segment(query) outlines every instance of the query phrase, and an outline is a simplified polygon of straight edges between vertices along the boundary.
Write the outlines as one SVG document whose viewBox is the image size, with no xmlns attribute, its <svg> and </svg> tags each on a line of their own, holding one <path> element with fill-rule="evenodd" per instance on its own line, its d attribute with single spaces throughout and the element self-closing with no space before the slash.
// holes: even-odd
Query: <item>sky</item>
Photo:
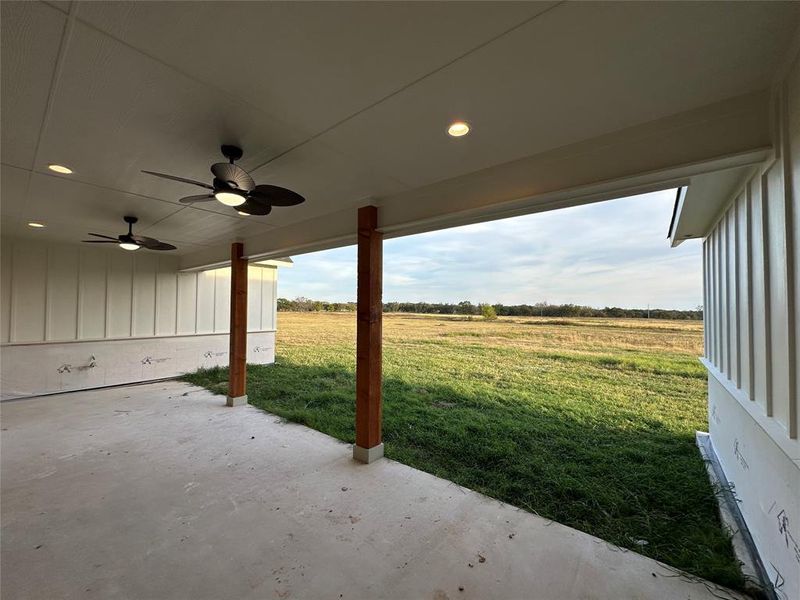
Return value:
<svg viewBox="0 0 800 600">
<path fill-rule="evenodd" d="M 599 307 L 693 309 L 702 303 L 702 259 L 700 240 L 689 240 L 673 249 L 666 238 L 675 198 L 675 190 L 666 191 L 416 235 L 384 241 L 384 301 L 458 302 L 466 299 L 474 303 L 531 304 L 543 301 L 553 304 L 569 303 Z M 354 301 L 356 296 L 356 247 L 352 246 L 293 257 L 294 267 L 279 270 L 278 296 L 293 299 L 300 296 L 327 301 Z"/>
</svg>

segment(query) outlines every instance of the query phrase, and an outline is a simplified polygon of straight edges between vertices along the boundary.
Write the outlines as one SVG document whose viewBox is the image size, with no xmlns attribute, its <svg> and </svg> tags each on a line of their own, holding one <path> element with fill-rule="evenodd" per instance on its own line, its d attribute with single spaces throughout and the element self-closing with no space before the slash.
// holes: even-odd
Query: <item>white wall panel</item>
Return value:
<svg viewBox="0 0 800 600">
<path fill-rule="evenodd" d="M 725 257 L 726 301 L 727 305 L 725 326 L 727 335 L 726 355 L 727 361 L 726 366 L 728 375 L 734 382 L 738 382 L 737 359 L 737 322 L 736 317 L 738 308 L 736 302 L 737 291 L 736 270 L 737 251 L 735 244 L 735 204 L 726 212 L 724 233 L 725 245 L 723 252 Z"/>
<path fill-rule="evenodd" d="M 0 250 L 0 342 L 4 343 L 9 341 L 10 331 L 11 280 L 12 250 L 10 244 L 3 244 Z"/>
<path fill-rule="evenodd" d="M 793 274 L 793 291 L 794 329 L 793 333 L 795 344 L 800 340 L 800 247 L 800 178 L 800 70 L 796 62 L 785 83 L 786 101 L 784 111 L 787 116 L 784 130 L 787 138 L 783 148 L 786 155 L 785 167 L 791 174 L 790 205 L 791 223 L 790 235 L 793 242 L 792 266 Z M 794 431 L 800 433 L 800 411 L 797 406 L 800 401 L 800 355 L 795 345 L 792 366 L 794 373 L 791 395 L 794 400 Z"/>
<path fill-rule="evenodd" d="M 724 366 L 727 361 L 726 353 L 727 343 L 727 334 L 725 324 L 727 307 L 726 286 L 724 266 L 725 265 L 723 251 L 724 233 L 724 229 L 718 227 L 715 233 L 716 260 L 715 268 L 717 273 L 717 299 L 716 301 L 718 309 L 717 314 L 717 342 L 718 350 L 717 363 L 719 368 L 724 370 Z"/>
<path fill-rule="evenodd" d="M 185 334 L 196 332 L 197 303 L 197 282 L 198 274 L 193 272 L 191 273 L 178 273 L 177 280 L 177 334 Z"/>
<path fill-rule="evenodd" d="M 177 331 L 177 279 L 176 275 L 178 263 L 177 258 L 170 256 L 158 256 L 158 261 L 156 279 L 156 300 L 155 304 L 156 314 L 156 335 L 175 335 Z"/>
<path fill-rule="evenodd" d="M 2 245 L 2 311 L 4 343 L 108 339 L 214 333 L 227 333 L 229 326 L 230 289 L 230 268 L 184 273 L 177 272 L 178 261 L 175 257 L 142 251 L 132 252 L 75 245 L 46 245 L 24 240 L 4 239 Z M 251 265 L 248 270 L 248 331 L 273 330 L 275 323 L 277 268 Z"/>
<path fill-rule="evenodd" d="M 277 269 L 264 269 L 262 275 L 262 329 L 277 329 L 277 281 L 278 273 Z"/>
<path fill-rule="evenodd" d="M 752 302 L 750 296 L 752 289 L 749 280 L 751 270 L 749 253 L 750 247 L 748 236 L 749 205 L 748 200 L 748 193 L 746 189 L 736 200 L 736 241 L 735 250 L 737 257 L 738 309 L 736 316 L 737 320 L 738 339 L 737 350 L 739 354 L 738 362 L 739 374 L 738 386 L 745 390 L 750 390 L 753 354 L 751 348 Z"/>
<path fill-rule="evenodd" d="M 107 328 L 105 337 L 115 338 L 120 337 L 127 337 L 131 335 L 132 315 L 133 277 L 133 258 L 129 252 L 116 251 L 109 254 L 107 282 L 108 289 L 107 293 L 106 318 Z"/>
<path fill-rule="evenodd" d="M 228 332 L 230 327 L 230 268 L 224 268 L 213 271 L 216 279 L 215 289 L 214 326 L 214 332 L 221 333 Z"/>
<path fill-rule="evenodd" d="M 248 271 L 248 310 L 247 323 L 248 331 L 256 331 L 262 329 L 262 312 L 261 308 L 262 298 L 262 273 L 266 270 L 259 268 L 250 268 Z"/>
<path fill-rule="evenodd" d="M 770 305 L 769 309 L 770 319 L 770 333 L 771 347 L 770 351 L 772 384 L 771 389 L 772 415 L 788 428 L 788 336 L 787 325 L 788 321 L 787 306 L 786 254 L 784 189 L 780 163 L 776 162 L 768 172 L 767 179 L 767 220 L 769 263 L 770 267 L 769 290 Z"/>
<path fill-rule="evenodd" d="M 105 337 L 106 327 L 106 300 L 107 290 L 106 283 L 108 254 L 87 249 L 81 249 L 80 256 L 80 285 L 78 319 L 78 339 L 98 339 Z"/>
<path fill-rule="evenodd" d="M 709 371 L 709 425 L 713 445 L 729 481 L 733 482 L 741 509 L 771 580 L 781 583 L 779 597 L 800 597 L 800 466 L 800 416 L 798 412 L 798 367 L 797 342 L 800 332 L 798 297 L 800 293 L 800 112 L 800 59 L 796 59 L 787 82 L 776 85 L 773 91 L 774 125 L 773 156 L 753 173 L 742 192 L 737 192 L 706 236 L 707 330 L 708 350 L 706 364 Z"/>
<path fill-rule="evenodd" d="M 213 271 L 202 271 L 197 274 L 197 289 L 196 293 L 197 303 L 197 333 L 212 333 L 214 329 L 215 299 L 215 290 L 216 278 Z"/>
<path fill-rule="evenodd" d="M 709 419 L 710 432 L 715 450 L 728 480 L 733 485 L 738 503 L 771 581 L 783 581 L 780 598 L 797 598 L 800 591 L 800 504 L 797 500 L 800 493 L 800 472 L 797 462 L 780 450 L 765 430 L 755 422 L 737 399 L 736 400 L 713 375 L 709 379 L 709 410 L 713 417 Z"/>
<path fill-rule="evenodd" d="M 175 336 L 83 341 L 9 344 L 3 346 L 0 364 L 0 386 L 2 400 L 56 392 L 130 383 L 177 376 L 200 368 L 228 365 L 228 334 Z M 268 364 L 274 361 L 275 332 L 249 332 L 248 337 L 248 364 Z"/>
<path fill-rule="evenodd" d="M 66 340 L 77 339 L 78 329 L 78 311 L 79 257 L 78 248 L 74 246 L 67 246 L 56 245 L 48 247 L 47 302 L 47 322 L 46 340 Z"/>
<path fill-rule="evenodd" d="M 158 257 L 154 254 L 145 253 L 138 250 L 134 255 L 133 306 L 132 335 L 139 337 L 155 335 L 156 276 L 158 265 Z"/>
<path fill-rule="evenodd" d="M 11 310 L 11 341 L 36 341 L 45 339 L 47 315 L 46 307 L 47 273 L 47 245 L 32 243 L 26 243 L 13 246 L 12 290 L 10 310 Z"/>
<path fill-rule="evenodd" d="M 768 269 L 762 236 L 763 226 L 763 217 L 761 179 L 758 174 L 749 184 L 751 195 L 751 229 L 750 238 L 752 254 L 753 268 L 751 283 L 753 290 L 753 351 L 755 355 L 753 377 L 755 394 L 753 400 L 758 403 L 766 414 L 767 410 L 767 374 L 769 373 L 767 343 L 768 335 L 766 305 L 766 274 Z"/>
</svg>

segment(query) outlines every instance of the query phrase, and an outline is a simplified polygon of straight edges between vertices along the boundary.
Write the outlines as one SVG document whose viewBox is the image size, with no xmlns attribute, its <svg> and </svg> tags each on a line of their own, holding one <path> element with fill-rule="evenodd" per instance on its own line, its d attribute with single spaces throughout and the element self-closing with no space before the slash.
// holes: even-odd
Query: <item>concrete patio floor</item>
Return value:
<svg viewBox="0 0 800 600">
<path fill-rule="evenodd" d="M 2 404 L 2 586 L 2 599 L 81 598 L 160 599 L 164 598 L 451 599 L 688 599 L 740 597 L 713 585 L 687 577 L 662 564 L 390 460 L 364 465 L 352 461 L 350 447 L 311 429 L 285 423 L 253 407 L 225 408 L 224 398 L 183 383 L 173 381 L 21 400 Z"/>
</svg>

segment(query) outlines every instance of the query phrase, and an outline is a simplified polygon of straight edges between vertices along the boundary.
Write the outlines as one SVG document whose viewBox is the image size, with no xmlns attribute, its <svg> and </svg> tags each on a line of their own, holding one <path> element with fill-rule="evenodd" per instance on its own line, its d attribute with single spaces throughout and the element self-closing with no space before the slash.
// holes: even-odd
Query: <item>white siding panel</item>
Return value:
<svg viewBox="0 0 800 600">
<path fill-rule="evenodd" d="M 265 269 L 252 266 L 248 268 L 248 310 L 247 323 L 248 331 L 256 331 L 262 329 L 262 312 L 261 308 L 262 296 L 262 273 Z"/>
<path fill-rule="evenodd" d="M 720 321 L 719 278 L 718 258 L 719 254 L 717 245 L 718 235 L 715 230 L 710 238 L 711 242 L 710 254 L 712 277 L 712 321 L 711 325 L 713 334 L 713 350 L 714 364 L 719 368 L 721 364 L 721 334 L 719 325 Z"/>
<path fill-rule="evenodd" d="M 768 370 L 767 355 L 767 340 L 768 336 L 765 292 L 766 258 L 763 251 L 762 234 L 763 227 L 762 223 L 763 215 L 760 176 L 756 176 L 750 183 L 751 201 L 751 229 L 750 234 L 753 269 L 752 278 L 753 288 L 752 292 L 753 302 L 753 324 L 754 380 L 753 384 L 754 394 L 754 399 L 766 413 L 767 409 L 767 375 Z"/>
<path fill-rule="evenodd" d="M 3 295 L 0 299 L 0 342 L 8 342 L 10 338 L 10 317 L 11 295 L 12 254 L 13 249 L 11 244 L 3 241 L 0 251 L 0 295 Z"/>
<path fill-rule="evenodd" d="M 752 302 L 750 296 L 752 287 L 750 282 L 751 268 L 749 262 L 749 247 L 748 232 L 749 210 L 748 196 L 749 192 L 745 191 L 737 200 L 737 215 L 736 230 L 738 269 L 737 274 L 739 292 L 737 320 L 739 339 L 737 347 L 739 354 L 739 387 L 749 392 L 751 380 L 752 366 L 751 361 L 753 357 L 751 346 Z"/>
<path fill-rule="evenodd" d="M 155 303 L 156 315 L 156 335 L 176 335 L 177 323 L 177 258 L 170 256 L 158 256 L 158 262 L 156 280 L 156 299 Z"/>
<path fill-rule="evenodd" d="M 177 278 L 177 334 L 189 334 L 197 332 L 196 326 L 197 310 L 197 283 L 198 273 L 178 273 Z"/>
<path fill-rule="evenodd" d="M 126 337 L 131 335 L 132 311 L 133 267 L 133 256 L 128 252 L 117 251 L 109 253 L 109 268 L 107 280 L 108 289 L 107 300 L 107 326 L 106 337 Z"/>
<path fill-rule="evenodd" d="M 703 321 L 704 343 L 703 354 L 706 359 L 710 361 L 709 350 L 709 329 L 708 325 L 709 319 L 709 307 L 710 309 L 708 278 L 709 280 L 708 257 L 708 240 L 704 239 L 702 245 L 703 275 Z"/>
<path fill-rule="evenodd" d="M 215 295 L 215 287 L 216 279 L 214 271 L 202 271 L 197 274 L 197 333 L 212 333 L 214 329 Z"/>
<path fill-rule="evenodd" d="M 85 249 L 81 249 L 80 256 L 80 288 L 78 314 L 78 339 L 98 339 L 105 337 L 106 325 L 106 303 L 107 287 L 106 282 L 108 257 L 107 253 Z"/>
<path fill-rule="evenodd" d="M 277 291 L 277 268 L 264 268 L 262 276 L 262 325 L 263 329 L 276 329 Z"/>
<path fill-rule="evenodd" d="M 800 598 L 800 542 L 795 525 L 800 519 L 797 500 L 800 481 L 800 449 L 797 381 L 800 376 L 796 346 L 800 333 L 800 314 L 797 300 L 800 295 L 800 58 L 796 58 L 787 81 L 773 86 L 773 154 L 746 183 L 744 196 L 733 197 L 722 218 L 705 234 L 708 251 L 706 264 L 709 302 L 709 343 L 714 349 L 711 360 L 705 361 L 709 374 L 709 429 L 715 450 L 728 480 L 735 486 L 739 504 L 771 581 L 780 582 L 780 597 Z"/>
<path fill-rule="evenodd" d="M 177 257 L 147 251 L 127 252 L 116 248 L 100 248 L 81 245 L 35 243 L 25 240 L 2 239 L 1 323 L 3 343 L 28 342 L 60 342 L 117 338 L 185 335 L 227 332 L 229 327 L 230 289 L 230 268 L 199 272 L 179 273 Z M 274 329 L 276 269 L 252 266 L 248 270 L 248 330 L 254 332 Z"/>
<path fill-rule="evenodd" d="M 737 338 L 737 323 L 736 316 L 737 312 L 736 299 L 736 257 L 735 234 L 735 216 L 733 207 L 726 212 L 725 223 L 725 246 L 724 250 L 725 262 L 726 292 L 727 309 L 726 314 L 727 346 L 726 351 L 727 362 L 726 366 L 729 378 L 734 382 L 738 382 L 738 373 L 736 367 L 737 358 L 736 354 Z"/>
<path fill-rule="evenodd" d="M 78 330 L 78 314 L 79 252 L 76 246 L 49 246 L 48 253 L 47 299 L 47 323 L 46 340 L 71 340 L 77 338 Z"/>
<path fill-rule="evenodd" d="M 151 254 L 137 252 L 134 259 L 133 308 L 133 336 L 155 336 L 155 314 L 157 257 Z"/>
<path fill-rule="evenodd" d="M 726 323 L 728 306 L 727 299 L 727 283 L 725 275 L 725 264 L 726 258 L 724 254 L 725 240 L 725 230 L 721 227 L 717 229 L 716 235 L 717 259 L 716 263 L 718 288 L 718 316 L 717 320 L 718 334 L 718 348 L 719 352 L 718 361 L 718 367 L 721 371 L 726 372 L 727 358 L 727 348 L 728 340 Z"/>
<path fill-rule="evenodd" d="M 27 242 L 14 243 L 13 250 L 12 295 L 11 302 L 11 341 L 18 342 L 43 340 L 45 336 L 46 321 L 47 258 L 48 254 L 46 245 Z"/>
<path fill-rule="evenodd" d="M 787 97 L 785 107 L 786 121 L 785 125 L 788 144 L 784 144 L 784 151 L 788 150 L 787 167 L 791 174 L 791 230 L 793 245 L 792 261 L 794 293 L 794 339 L 796 344 L 800 337 L 800 68 L 796 59 L 795 66 L 791 71 L 786 83 L 786 93 Z M 793 412 L 795 413 L 794 426 L 794 438 L 800 431 L 800 381 L 800 353 L 795 345 L 792 369 L 794 370 L 794 387 L 791 391 L 791 397 L 794 402 Z"/>
<path fill-rule="evenodd" d="M 230 325 L 230 284 L 231 272 L 230 268 L 222 268 L 214 271 L 216 278 L 214 315 L 214 332 L 221 333 L 229 331 Z"/>
<path fill-rule="evenodd" d="M 787 265 L 785 252 L 786 244 L 785 239 L 783 181 L 780 170 L 777 162 L 768 173 L 767 183 L 768 195 L 767 201 L 768 229 L 770 321 L 770 331 L 771 347 L 770 351 L 772 383 L 771 387 L 772 415 L 788 429 L 789 423 L 789 412 L 788 367 L 789 369 L 787 318 L 787 288 L 786 273 Z"/>
</svg>

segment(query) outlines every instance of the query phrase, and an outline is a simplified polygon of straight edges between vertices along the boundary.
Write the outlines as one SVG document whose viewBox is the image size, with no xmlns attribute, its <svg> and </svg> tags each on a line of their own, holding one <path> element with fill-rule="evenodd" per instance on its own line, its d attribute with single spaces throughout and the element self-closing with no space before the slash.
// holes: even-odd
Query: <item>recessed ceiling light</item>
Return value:
<svg viewBox="0 0 800 600">
<path fill-rule="evenodd" d="M 71 169 L 65 166 L 57 164 L 51 164 L 47 167 L 53 171 L 62 174 L 72 174 L 73 172 Z"/>
<path fill-rule="evenodd" d="M 450 136 L 455 137 L 460 137 L 464 136 L 468 134 L 470 130 L 470 126 L 466 122 L 460 121 L 456 121 L 449 126 L 447 131 Z"/>
<path fill-rule="evenodd" d="M 38 222 L 28 222 L 27 225 L 32 228 L 45 228 L 46 226 L 45 224 Z"/>
</svg>

